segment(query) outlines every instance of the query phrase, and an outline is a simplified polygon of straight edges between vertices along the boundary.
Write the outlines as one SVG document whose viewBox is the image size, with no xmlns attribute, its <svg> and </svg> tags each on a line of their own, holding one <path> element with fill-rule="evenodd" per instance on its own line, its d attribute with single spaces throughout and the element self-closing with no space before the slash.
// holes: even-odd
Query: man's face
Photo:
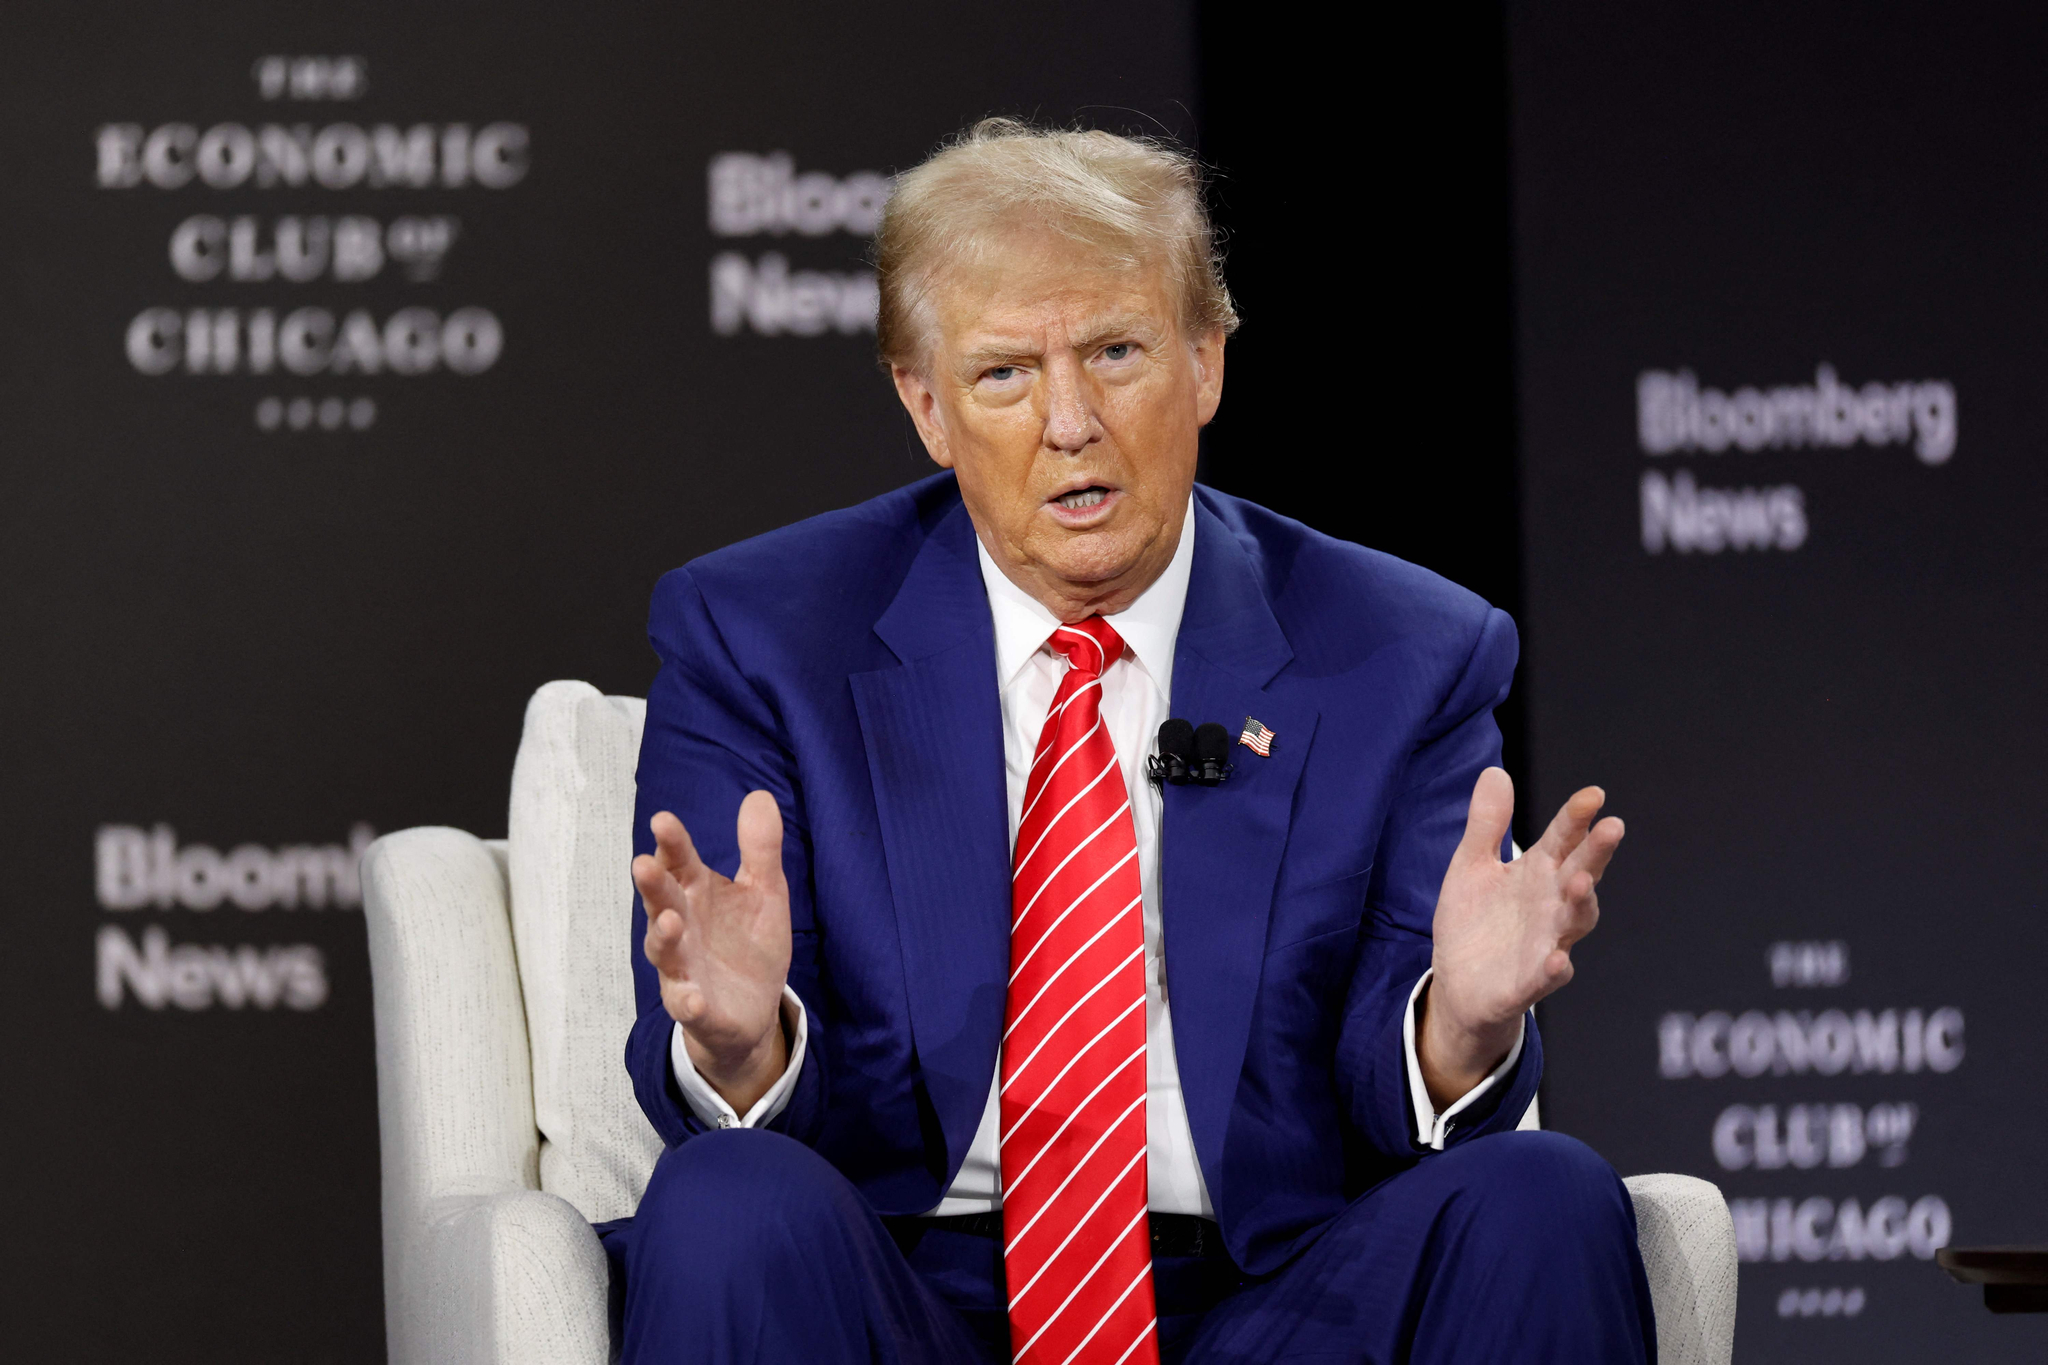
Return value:
<svg viewBox="0 0 2048 1365">
<path fill-rule="evenodd" d="M 1191 340 L 1180 333 L 1175 297 L 1161 267 L 1125 268 L 1048 229 L 1028 227 L 1000 237 L 982 262 L 942 272 L 933 291 L 935 324 L 924 373 L 896 366 L 895 385 L 934 461 L 955 471 L 981 543 L 1009 577 L 1065 621 L 1124 609 L 1164 570 L 1176 547 L 1195 470 L 1199 430 L 1216 411 L 1222 387 L 1223 339 L 1219 332 Z"/>
</svg>

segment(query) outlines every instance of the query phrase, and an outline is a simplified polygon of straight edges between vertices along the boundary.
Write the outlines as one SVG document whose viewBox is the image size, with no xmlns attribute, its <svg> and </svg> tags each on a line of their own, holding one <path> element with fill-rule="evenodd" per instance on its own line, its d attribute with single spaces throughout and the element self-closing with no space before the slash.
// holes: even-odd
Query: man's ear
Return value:
<svg viewBox="0 0 2048 1365">
<path fill-rule="evenodd" d="M 1197 337 L 1189 346 L 1196 372 L 1198 425 L 1207 425 L 1213 418 L 1219 406 L 1223 389 L 1225 337 L 1221 329 L 1212 329 Z"/>
<path fill-rule="evenodd" d="M 927 380 L 915 370 L 902 365 L 891 365 L 891 374 L 899 399 L 909 414 L 930 457 L 942 468 L 952 469 L 954 463 L 938 410 L 936 396 Z"/>
</svg>

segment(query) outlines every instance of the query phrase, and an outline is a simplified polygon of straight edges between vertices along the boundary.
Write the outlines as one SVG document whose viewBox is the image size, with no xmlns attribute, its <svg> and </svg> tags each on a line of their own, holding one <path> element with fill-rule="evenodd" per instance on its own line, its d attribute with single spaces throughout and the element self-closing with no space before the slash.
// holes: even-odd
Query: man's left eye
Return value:
<svg viewBox="0 0 2048 1365">
<path fill-rule="evenodd" d="M 1120 361 L 1129 357 L 1135 351 L 1135 346 L 1131 343 L 1117 343 L 1104 348 L 1102 354 L 1104 358 L 1113 361 Z"/>
</svg>

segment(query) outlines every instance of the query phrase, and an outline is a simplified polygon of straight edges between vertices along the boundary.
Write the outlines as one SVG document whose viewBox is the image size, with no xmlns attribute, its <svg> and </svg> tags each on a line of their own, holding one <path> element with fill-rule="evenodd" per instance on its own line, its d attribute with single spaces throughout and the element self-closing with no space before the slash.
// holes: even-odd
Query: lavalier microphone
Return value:
<svg viewBox="0 0 2048 1365">
<path fill-rule="evenodd" d="M 1210 721 L 1196 728 L 1193 736 L 1194 758 L 1190 766 L 1190 779 L 1198 785 L 1217 786 L 1226 780 L 1234 766 L 1227 760 L 1231 743 L 1230 734 L 1224 726 Z"/>
<path fill-rule="evenodd" d="M 1195 751 L 1195 729 L 1186 719 L 1173 718 L 1161 724 L 1158 734 L 1157 753 L 1148 759 L 1147 766 L 1150 778 L 1156 784 L 1184 785 L 1191 781 L 1191 766 Z"/>
</svg>

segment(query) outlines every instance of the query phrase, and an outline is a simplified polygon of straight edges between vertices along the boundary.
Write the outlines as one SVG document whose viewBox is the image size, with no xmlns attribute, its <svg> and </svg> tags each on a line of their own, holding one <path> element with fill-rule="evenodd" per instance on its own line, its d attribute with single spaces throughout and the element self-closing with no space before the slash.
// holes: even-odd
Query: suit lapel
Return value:
<svg viewBox="0 0 2048 1365">
<path fill-rule="evenodd" d="M 850 678 L 873 785 L 902 952 L 917 1061 L 945 1138 L 949 1175 L 963 1160 L 987 1101 L 1000 1039 L 1007 974 L 1010 888 L 1007 798 L 993 627 L 965 506 L 956 505 L 934 528 L 876 631 L 903 662 Z"/>
<path fill-rule="evenodd" d="M 1313 708 L 1269 694 L 1264 688 L 1292 657 L 1245 548 L 1197 494 L 1195 550 L 1187 601 L 1176 646 L 1170 712 L 1198 724 L 1214 720 L 1235 733 L 1252 716 L 1276 732 L 1271 757 L 1261 758 L 1245 747 L 1232 747 L 1235 771 L 1221 787 L 1169 786 L 1165 790 L 1161 879 L 1165 956 L 1180 1077 L 1196 1151 L 1212 1194 L 1220 1191 L 1223 1143 L 1243 1064 L 1262 967 L 1271 903 L 1290 826 L 1293 799 L 1320 714 Z"/>
</svg>

